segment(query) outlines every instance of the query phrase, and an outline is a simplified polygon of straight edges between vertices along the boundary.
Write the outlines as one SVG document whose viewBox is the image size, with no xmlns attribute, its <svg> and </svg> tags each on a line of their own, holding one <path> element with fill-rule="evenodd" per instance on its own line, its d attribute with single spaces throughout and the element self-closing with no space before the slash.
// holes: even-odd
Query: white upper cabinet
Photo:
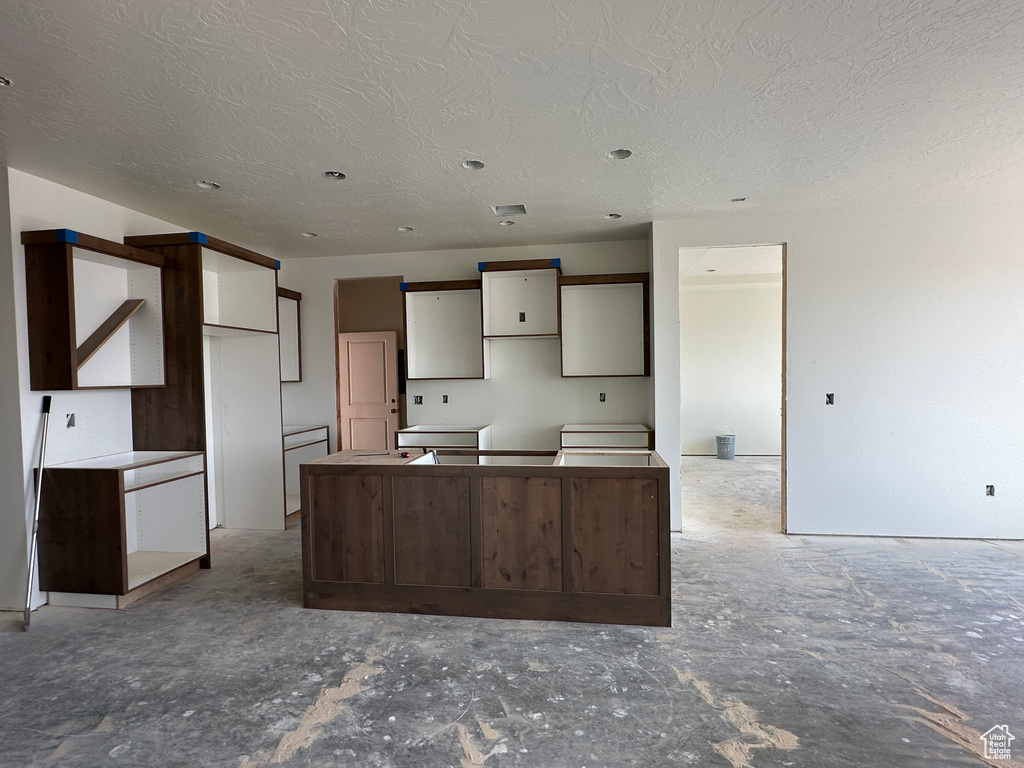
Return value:
<svg viewBox="0 0 1024 768">
<path fill-rule="evenodd" d="M 223 335 L 234 331 L 277 332 L 277 283 L 276 270 L 244 259 L 204 247 L 202 251 L 204 330 L 208 335 Z"/>
<path fill-rule="evenodd" d="M 301 338 L 300 309 L 301 293 L 278 287 L 277 291 L 281 378 L 281 382 L 298 382 L 302 381 L 301 372 Z"/>
<path fill-rule="evenodd" d="M 483 337 L 554 336 L 559 334 L 558 283 L 560 271 L 560 259 L 502 262 L 482 262 L 478 265 L 481 272 L 483 299 Z"/>
<path fill-rule="evenodd" d="M 405 300 L 407 370 L 407 379 L 488 379 L 488 357 L 481 326 L 481 284 L 478 280 L 426 283 L 402 283 Z"/>
<path fill-rule="evenodd" d="M 562 277 L 560 281 L 561 303 L 561 360 L 563 377 L 619 376 L 649 376 L 648 274 L 612 275 Z"/>
</svg>

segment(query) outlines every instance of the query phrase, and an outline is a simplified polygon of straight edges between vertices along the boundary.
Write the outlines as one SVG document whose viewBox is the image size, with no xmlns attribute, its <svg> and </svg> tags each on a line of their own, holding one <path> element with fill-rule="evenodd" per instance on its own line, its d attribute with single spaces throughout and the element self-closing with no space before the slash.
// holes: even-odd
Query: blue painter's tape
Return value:
<svg viewBox="0 0 1024 768">
<path fill-rule="evenodd" d="M 206 235 L 200 232 L 189 232 L 189 239 L 190 243 L 207 244 L 208 240 Z"/>
<path fill-rule="evenodd" d="M 281 266 L 281 262 L 278 260 L 276 260 L 275 263 L 275 269 L 280 270 Z"/>
<path fill-rule="evenodd" d="M 485 271 L 486 269 L 486 262 L 478 262 L 478 271 Z"/>
<path fill-rule="evenodd" d="M 560 258 L 556 258 L 551 260 L 551 267 L 559 267 L 559 269 L 561 265 L 561 261 Z"/>
<path fill-rule="evenodd" d="M 73 244 L 77 244 L 79 241 L 79 235 L 77 231 L 66 229 L 57 230 L 57 238 L 58 242 L 64 242 Z"/>
<path fill-rule="evenodd" d="M 405 282 L 401 282 L 399 286 L 400 291 L 408 291 L 409 287 L 409 283 Z"/>
</svg>

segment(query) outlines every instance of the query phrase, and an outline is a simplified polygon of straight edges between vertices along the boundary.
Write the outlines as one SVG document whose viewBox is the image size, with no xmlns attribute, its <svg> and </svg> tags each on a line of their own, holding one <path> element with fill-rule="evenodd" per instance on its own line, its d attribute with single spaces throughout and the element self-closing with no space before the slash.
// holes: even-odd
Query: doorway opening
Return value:
<svg viewBox="0 0 1024 768">
<path fill-rule="evenodd" d="M 389 450 L 395 446 L 395 432 L 401 427 L 404 410 L 404 304 L 400 286 L 403 276 L 341 279 L 335 281 L 335 340 L 337 381 L 337 450 Z"/>
<path fill-rule="evenodd" d="M 683 528 L 752 532 L 786 532 L 785 495 L 785 296 L 786 292 L 785 243 L 720 247 L 680 248 L 680 418 Z M 733 454 L 732 460 L 717 457 Z"/>
</svg>

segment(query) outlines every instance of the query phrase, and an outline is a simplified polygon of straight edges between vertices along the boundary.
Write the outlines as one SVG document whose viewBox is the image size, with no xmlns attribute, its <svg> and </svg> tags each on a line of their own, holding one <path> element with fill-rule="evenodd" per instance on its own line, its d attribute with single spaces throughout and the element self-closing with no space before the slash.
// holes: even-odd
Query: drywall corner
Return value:
<svg viewBox="0 0 1024 768">
<path fill-rule="evenodd" d="M 681 458 L 680 381 L 679 316 L 679 271 L 678 242 L 663 222 L 653 222 L 650 252 L 651 265 L 652 345 L 652 358 L 657 362 L 652 370 L 653 396 L 655 415 L 654 422 L 656 449 L 670 467 L 670 496 L 671 529 L 678 532 L 682 527 L 681 484 L 680 476 Z"/>
<path fill-rule="evenodd" d="M 0 166 L 0 422 L 4 427 L 0 432 L 0 497 L 5 500 L 0 506 L 0 531 L 21 531 L 23 535 L 0 536 L 0 608 L 22 607 L 27 569 L 28 532 L 25 520 L 26 501 L 24 485 L 25 469 L 23 465 L 18 356 L 18 337 L 15 304 L 14 251 L 11 222 L 9 179 L 7 166 Z"/>
</svg>

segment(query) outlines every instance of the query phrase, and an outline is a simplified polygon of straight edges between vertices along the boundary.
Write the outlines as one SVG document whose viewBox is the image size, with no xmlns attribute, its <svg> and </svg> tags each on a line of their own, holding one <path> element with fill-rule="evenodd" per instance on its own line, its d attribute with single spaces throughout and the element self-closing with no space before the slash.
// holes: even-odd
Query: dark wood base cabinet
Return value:
<svg viewBox="0 0 1024 768">
<path fill-rule="evenodd" d="M 422 463 L 424 458 L 402 458 L 395 452 L 371 459 L 344 451 L 301 466 L 303 580 L 305 607 L 316 608 L 667 626 L 671 625 L 670 590 L 668 468 L 653 451 L 646 466 L 601 466 L 564 464 L 560 452 L 549 465 L 483 463 L 475 465 Z"/>
</svg>

